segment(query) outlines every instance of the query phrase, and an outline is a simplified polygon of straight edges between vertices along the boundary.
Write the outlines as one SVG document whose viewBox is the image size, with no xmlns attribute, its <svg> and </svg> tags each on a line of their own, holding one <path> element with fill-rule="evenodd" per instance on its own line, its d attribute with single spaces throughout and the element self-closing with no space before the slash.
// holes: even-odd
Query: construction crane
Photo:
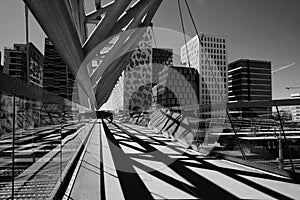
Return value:
<svg viewBox="0 0 300 200">
<path fill-rule="evenodd" d="M 300 87 L 300 86 L 292 86 L 290 87 L 286 87 L 287 90 L 294 89 L 299 89 Z"/>
<path fill-rule="evenodd" d="M 297 63 L 293 63 L 286 65 L 278 68 L 274 70 L 272 70 L 271 74 L 272 72 L 272 74 L 282 70 L 286 69 L 295 65 Z"/>
</svg>

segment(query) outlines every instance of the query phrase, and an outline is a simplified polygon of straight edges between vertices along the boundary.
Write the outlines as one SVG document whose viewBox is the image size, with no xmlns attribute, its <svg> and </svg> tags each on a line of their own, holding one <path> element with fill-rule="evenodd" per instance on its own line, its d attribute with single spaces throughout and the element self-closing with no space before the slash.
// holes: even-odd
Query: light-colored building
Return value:
<svg viewBox="0 0 300 200">
<path fill-rule="evenodd" d="M 130 58 L 130 62 L 126 68 L 123 72 L 113 90 L 111 96 L 109 100 L 106 104 L 104 108 L 117 111 L 134 111 L 147 110 L 152 106 L 153 100 L 157 95 L 153 93 L 152 88 L 156 86 L 159 82 L 159 74 L 165 67 L 169 67 L 173 65 L 173 53 L 172 49 L 151 48 L 152 45 L 149 40 L 148 47 L 138 47 L 143 50 L 141 51 L 137 49 Z M 138 61 L 139 54 L 143 54 L 144 52 L 147 56 L 143 59 Z M 149 31 L 148 34 L 152 34 Z M 141 60 L 143 64 L 141 66 Z"/>
<path fill-rule="evenodd" d="M 198 34 L 186 43 L 188 44 L 181 47 L 181 63 L 187 65 L 185 66 L 197 69 L 199 76 L 199 96 L 198 100 L 200 105 L 207 104 L 214 104 L 227 102 L 228 98 L 228 64 L 227 45 L 226 38 L 222 36 L 217 36 L 204 34 L 199 37 Z"/>
<path fill-rule="evenodd" d="M 300 122 L 300 107 L 298 104 L 297 106 L 293 106 L 291 111 L 292 113 L 292 121 L 296 122 Z M 300 93 L 294 93 L 296 94 L 291 94 L 291 98 L 294 99 L 299 99 L 300 97 Z"/>
</svg>

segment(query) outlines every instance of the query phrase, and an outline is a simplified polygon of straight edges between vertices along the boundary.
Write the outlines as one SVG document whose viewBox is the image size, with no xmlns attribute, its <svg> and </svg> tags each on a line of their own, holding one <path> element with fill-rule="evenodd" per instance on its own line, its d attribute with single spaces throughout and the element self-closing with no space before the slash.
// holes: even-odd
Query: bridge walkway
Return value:
<svg viewBox="0 0 300 200">
<path fill-rule="evenodd" d="M 212 157 L 206 157 L 193 150 L 185 148 L 177 142 L 171 140 L 157 133 L 151 129 L 136 125 L 105 121 L 104 123 L 99 122 L 94 128 L 84 153 L 79 162 L 64 198 L 69 199 L 111 199 L 115 200 L 124 199 L 300 199 L 300 185 L 293 180 L 229 161 Z"/>
</svg>

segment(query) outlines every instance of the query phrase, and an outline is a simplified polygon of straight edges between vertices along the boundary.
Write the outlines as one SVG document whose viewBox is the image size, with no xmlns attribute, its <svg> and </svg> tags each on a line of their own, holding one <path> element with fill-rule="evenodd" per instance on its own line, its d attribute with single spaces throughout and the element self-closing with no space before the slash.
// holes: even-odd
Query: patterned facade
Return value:
<svg viewBox="0 0 300 200">
<path fill-rule="evenodd" d="M 152 82 L 156 84 L 159 83 L 159 73 L 163 70 L 165 66 L 173 66 L 173 53 L 172 49 L 167 49 L 153 48 L 152 51 L 153 55 L 152 56 L 152 75 L 153 73 L 152 79 L 153 77 Z"/>
<path fill-rule="evenodd" d="M 152 33 L 151 28 L 147 28 L 147 29 L 137 47 L 130 57 L 129 61 L 124 70 L 113 90 L 109 99 L 105 106 L 113 110 L 117 111 L 142 110 L 146 110 L 150 108 L 152 100 L 150 85 L 152 84 Z"/>
<path fill-rule="evenodd" d="M 164 66 L 171 66 L 173 63 L 173 51 L 170 49 L 166 49 L 152 48 L 152 40 L 153 34 L 151 28 L 148 28 L 146 33 L 133 54 L 130 59 L 129 63 L 123 73 L 118 82 L 113 90 L 110 98 L 105 107 L 118 111 L 137 111 L 148 110 L 152 105 L 152 97 L 153 99 L 152 89 L 159 81 L 159 74 L 163 69 Z"/>
<path fill-rule="evenodd" d="M 176 67 L 166 67 L 160 72 L 159 77 L 159 83 L 160 83 L 157 87 L 157 96 L 154 98 L 154 102 L 164 107 L 169 107 L 182 106 L 193 105 L 198 104 L 198 100 L 199 74 L 196 69 L 192 68 L 182 67 Z"/>
</svg>

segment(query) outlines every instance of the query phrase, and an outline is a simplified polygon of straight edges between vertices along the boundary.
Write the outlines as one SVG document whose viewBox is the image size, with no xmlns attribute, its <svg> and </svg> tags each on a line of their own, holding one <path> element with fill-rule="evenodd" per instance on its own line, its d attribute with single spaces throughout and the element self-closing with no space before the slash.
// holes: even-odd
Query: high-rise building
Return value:
<svg viewBox="0 0 300 200">
<path fill-rule="evenodd" d="M 74 81 L 75 79 L 73 75 L 57 51 L 54 46 L 48 38 L 45 38 L 45 53 L 43 66 L 44 72 L 44 80 L 43 85 L 45 89 L 58 95 L 69 100 L 72 100 L 72 96 L 74 85 Z"/>
<path fill-rule="evenodd" d="M 35 45 L 30 42 L 28 45 L 29 47 L 28 51 L 29 55 L 28 57 L 29 65 L 29 69 L 27 66 L 27 51 L 26 49 L 27 45 L 25 44 L 16 44 L 11 48 L 4 47 L 4 73 L 8 74 L 13 77 L 18 78 L 26 82 L 29 82 L 37 86 L 42 87 L 43 85 L 43 55 L 35 46 Z"/>
<path fill-rule="evenodd" d="M 141 42 L 133 53 L 125 69 L 119 79 L 113 90 L 111 95 L 105 107 L 108 107 L 116 111 L 138 111 L 145 110 L 149 109 L 152 105 L 152 89 L 155 85 L 159 83 L 159 73 L 163 70 L 164 66 L 171 66 L 173 63 L 173 53 L 172 49 L 168 49 L 152 48 L 152 40 L 145 40 Z M 151 38 L 153 34 L 150 27 L 145 34 L 145 38 Z"/>
<path fill-rule="evenodd" d="M 159 85 L 155 88 L 158 92 L 152 92 L 158 94 L 154 96 L 154 103 L 158 104 L 164 107 L 185 106 L 190 105 L 194 105 L 198 103 L 198 96 L 199 78 L 199 74 L 197 70 L 193 68 L 181 67 L 174 66 L 170 67 L 165 67 L 159 74 Z"/>
<path fill-rule="evenodd" d="M 292 121 L 296 122 L 300 122 L 300 106 L 298 105 L 294 106 L 293 106 L 291 110 L 292 116 Z M 294 99 L 300 99 L 300 93 L 294 93 L 296 94 L 291 94 L 291 98 Z"/>
<path fill-rule="evenodd" d="M 152 57 L 153 53 L 152 46 L 152 40 L 147 40 L 147 38 L 152 38 L 152 28 L 147 28 L 141 40 L 138 44 L 136 48 L 133 52 L 126 66 L 112 92 L 107 104 L 109 104 L 110 109 L 117 111 L 115 112 L 130 111 L 137 111 L 146 110 L 150 108 L 152 100 L 151 92 L 153 80 L 152 67 Z"/>
<path fill-rule="evenodd" d="M 272 100 L 271 62 L 269 61 L 252 60 L 246 59 L 241 59 L 236 61 L 229 64 L 229 103 L 240 102 L 259 101 L 268 100 Z M 260 107 L 262 108 L 240 109 L 233 111 L 229 111 L 234 115 L 246 117 L 255 117 L 259 115 L 271 115 L 272 110 L 271 107 Z"/>
<path fill-rule="evenodd" d="M 217 36 L 205 34 L 200 36 L 201 42 L 197 35 L 181 47 L 181 63 L 186 65 L 186 67 L 190 67 L 195 69 L 198 71 L 199 75 L 198 100 L 200 105 L 206 104 L 217 103 L 222 103 L 227 102 L 228 98 L 228 79 L 227 81 L 228 73 L 228 66 L 227 45 L 226 38 L 222 36 Z"/>
</svg>

